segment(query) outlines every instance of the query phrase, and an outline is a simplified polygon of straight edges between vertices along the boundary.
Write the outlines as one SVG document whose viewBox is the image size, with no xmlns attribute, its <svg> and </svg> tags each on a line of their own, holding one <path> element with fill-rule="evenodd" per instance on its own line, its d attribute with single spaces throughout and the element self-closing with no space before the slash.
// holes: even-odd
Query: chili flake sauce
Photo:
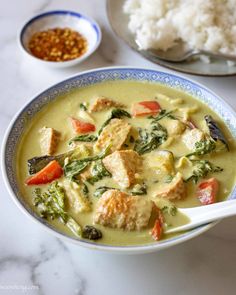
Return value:
<svg viewBox="0 0 236 295">
<path fill-rule="evenodd" d="M 49 29 L 45 31 L 41 31 L 34 34 L 31 38 L 28 45 L 31 53 L 36 57 L 43 60 L 48 61 L 52 61 L 59 62 L 71 60 L 77 58 L 82 55 L 87 51 L 87 40 L 80 33 L 69 28 L 52 28 L 54 29 Z"/>
</svg>

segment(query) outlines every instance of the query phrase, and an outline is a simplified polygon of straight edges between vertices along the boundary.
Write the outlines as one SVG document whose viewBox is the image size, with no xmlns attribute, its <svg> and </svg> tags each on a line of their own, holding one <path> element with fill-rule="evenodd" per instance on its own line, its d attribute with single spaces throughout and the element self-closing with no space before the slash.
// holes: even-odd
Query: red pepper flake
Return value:
<svg viewBox="0 0 236 295">
<path fill-rule="evenodd" d="M 87 46 L 87 41 L 79 32 L 71 30 L 70 28 L 52 28 L 54 29 L 49 29 L 45 31 L 36 32 L 31 38 L 28 45 L 30 52 L 36 57 L 43 60 L 48 61 L 52 61 L 59 62 L 71 60 L 75 59 L 84 54 L 87 50 L 88 44 Z"/>
</svg>

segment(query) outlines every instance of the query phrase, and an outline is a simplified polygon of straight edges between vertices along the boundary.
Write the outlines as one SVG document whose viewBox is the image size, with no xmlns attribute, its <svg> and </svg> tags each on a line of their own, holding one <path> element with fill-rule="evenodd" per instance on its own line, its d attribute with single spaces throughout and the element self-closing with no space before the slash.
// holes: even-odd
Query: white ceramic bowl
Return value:
<svg viewBox="0 0 236 295">
<path fill-rule="evenodd" d="M 35 16 L 26 22 L 21 30 L 18 38 L 20 47 L 25 55 L 32 60 L 40 64 L 56 68 L 60 68 L 72 66 L 81 62 L 89 57 L 98 47 L 101 41 L 101 31 L 99 25 L 93 20 L 86 16 L 76 12 L 61 10 L 51 11 L 40 14 Z M 32 55 L 28 47 L 29 41 L 33 34 L 40 31 L 55 28 L 59 28 L 63 28 L 67 27 L 80 33 L 87 39 L 88 44 L 88 48 L 86 53 L 77 58 L 72 60 L 59 62 L 49 61 L 45 61 L 36 57 Z"/>
<path fill-rule="evenodd" d="M 15 157 L 19 142 L 29 121 L 43 108 L 49 103 L 61 95 L 77 89 L 104 82 L 105 81 L 124 80 L 147 81 L 153 83 L 158 83 L 174 89 L 179 89 L 193 96 L 197 99 L 205 103 L 219 115 L 228 127 L 236 140 L 236 114 L 232 108 L 223 100 L 214 93 L 204 86 L 200 84 L 180 76 L 148 69 L 142 69 L 122 67 L 112 67 L 110 68 L 103 68 L 84 72 L 63 81 L 51 87 L 33 98 L 19 112 L 12 121 L 6 133 L 2 147 L 2 169 L 5 182 L 9 192 L 17 206 L 29 217 L 34 221 L 41 225 L 50 232 L 63 239 L 74 242 L 75 244 L 93 249 L 102 250 L 108 252 L 129 254 L 153 252 L 181 243 L 194 237 L 204 232 L 212 227 L 215 223 L 204 225 L 174 237 L 145 245 L 129 246 L 111 246 L 105 245 L 99 242 L 93 242 L 86 240 L 79 239 L 75 237 L 70 237 L 56 229 L 45 220 L 39 217 L 29 206 L 24 200 L 23 196 L 21 195 L 17 178 Z M 236 199 L 236 185 L 229 196 L 230 199 Z"/>
</svg>

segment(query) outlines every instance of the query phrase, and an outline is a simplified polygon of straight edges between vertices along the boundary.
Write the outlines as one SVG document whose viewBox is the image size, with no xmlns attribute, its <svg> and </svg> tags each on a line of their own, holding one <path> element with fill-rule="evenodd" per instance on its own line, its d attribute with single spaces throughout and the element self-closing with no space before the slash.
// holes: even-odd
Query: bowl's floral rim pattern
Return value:
<svg viewBox="0 0 236 295">
<path fill-rule="evenodd" d="M 16 166 L 16 151 L 21 137 L 27 124 L 34 116 L 38 112 L 46 105 L 60 96 L 74 90 L 106 81 L 122 81 L 126 80 L 157 83 L 179 90 L 181 90 L 205 103 L 219 115 L 228 127 L 235 139 L 236 137 L 236 115 L 232 108 L 215 94 L 203 86 L 185 78 L 164 72 L 154 70 L 134 68 L 104 68 L 85 72 L 65 80 L 49 88 L 37 96 L 26 105 L 19 113 L 14 120 L 6 136 L 5 143 L 3 149 L 3 169 L 5 173 L 7 183 L 11 191 L 15 196 L 22 207 L 32 216 L 38 220 L 38 221 L 64 237 L 68 237 L 53 227 L 45 220 L 39 217 L 24 201 L 21 195 L 17 181 Z M 176 237 L 161 241 L 155 244 L 132 246 L 110 246 L 88 242 L 84 240 L 71 237 L 68 238 L 83 244 L 87 244 L 95 248 L 103 247 L 120 249 L 124 248 L 128 249 L 145 248 L 150 251 L 151 249 L 174 244 L 195 236 L 208 229 L 209 225 L 205 225 Z M 229 199 L 236 199 L 236 186 L 231 193 Z"/>
</svg>

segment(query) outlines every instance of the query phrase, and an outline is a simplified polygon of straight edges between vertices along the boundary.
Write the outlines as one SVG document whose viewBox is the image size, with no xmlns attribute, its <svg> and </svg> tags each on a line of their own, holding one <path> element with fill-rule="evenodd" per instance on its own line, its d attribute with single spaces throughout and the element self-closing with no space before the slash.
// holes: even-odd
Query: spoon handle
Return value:
<svg viewBox="0 0 236 295">
<path fill-rule="evenodd" d="M 203 50 L 199 50 L 199 51 L 194 54 L 194 55 L 198 54 L 202 54 L 205 55 L 219 59 L 229 60 L 232 61 L 236 62 L 236 56 L 234 55 L 219 53 L 219 54 Z"/>
<path fill-rule="evenodd" d="M 226 201 L 208 205 L 187 209 L 179 209 L 180 213 L 182 213 L 189 217 L 190 221 L 188 224 L 167 230 L 165 233 L 171 233 L 188 230 L 201 225 L 204 224 L 224 218 L 236 215 L 236 200 L 230 200 Z"/>
</svg>

